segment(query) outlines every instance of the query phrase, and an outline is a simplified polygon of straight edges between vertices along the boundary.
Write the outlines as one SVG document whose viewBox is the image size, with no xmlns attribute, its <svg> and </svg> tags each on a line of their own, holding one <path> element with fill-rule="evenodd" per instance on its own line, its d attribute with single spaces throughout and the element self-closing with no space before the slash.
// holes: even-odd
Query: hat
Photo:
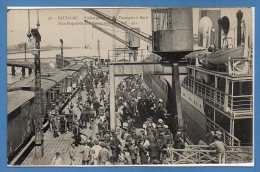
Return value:
<svg viewBox="0 0 260 172">
<path fill-rule="evenodd" d="M 163 127 L 167 129 L 169 128 L 168 125 L 164 125 Z"/>
<path fill-rule="evenodd" d="M 222 132 L 220 131 L 216 131 L 216 135 L 222 135 Z"/>
<path fill-rule="evenodd" d="M 100 146 L 103 147 L 101 148 L 106 147 L 106 143 L 102 142 L 101 141 Z"/>
<path fill-rule="evenodd" d="M 158 119 L 159 124 L 160 123 L 163 123 L 163 120 L 162 119 Z"/>
<path fill-rule="evenodd" d="M 161 99 L 159 99 L 159 102 L 162 103 L 164 101 Z"/>
<path fill-rule="evenodd" d="M 148 120 L 152 120 L 154 118 L 150 117 L 148 118 L 146 119 Z"/>
<path fill-rule="evenodd" d="M 124 122 L 126 123 L 123 123 L 123 129 L 127 129 L 128 127 L 128 123 Z"/>
</svg>

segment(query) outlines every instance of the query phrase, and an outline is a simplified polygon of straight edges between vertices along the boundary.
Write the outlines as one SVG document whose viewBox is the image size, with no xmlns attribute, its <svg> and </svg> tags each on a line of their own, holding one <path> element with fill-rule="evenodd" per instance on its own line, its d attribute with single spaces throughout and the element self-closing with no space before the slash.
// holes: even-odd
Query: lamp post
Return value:
<svg viewBox="0 0 260 172">
<path fill-rule="evenodd" d="M 61 47 L 61 63 L 62 63 L 61 67 L 63 68 L 64 67 L 64 63 L 63 50 L 63 41 L 64 40 L 60 39 Z"/>
<path fill-rule="evenodd" d="M 27 61 L 26 56 L 27 45 L 25 41 L 24 46 L 25 58 L 25 63 Z"/>
<path fill-rule="evenodd" d="M 41 73 L 40 54 L 40 46 L 41 36 L 37 28 L 32 28 L 31 30 L 32 40 L 34 44 L 34 49 L 31 50 L 31 52 L 34 56 L 35 72 L 35 102 L 34 100 L 35 106 L 35 114 L 34 118 L 35 132 L 35 154 L 36 158 L 41 157 L 43 157 L 44 153 L 43 144 L 43 139 L 42 120 L 42 99 L 41 80 Z"/>
</svg>

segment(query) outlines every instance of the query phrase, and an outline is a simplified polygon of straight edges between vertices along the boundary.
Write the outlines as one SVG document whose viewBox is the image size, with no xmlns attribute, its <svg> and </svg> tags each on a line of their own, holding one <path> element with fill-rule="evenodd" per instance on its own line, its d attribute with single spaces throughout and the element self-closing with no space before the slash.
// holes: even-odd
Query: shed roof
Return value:
<svg viewBox="0 0 260 172">
<path fill-rule="evenodd" d="M 7 103 L 7 110 L 8 114 L 9 114 L 18 108 L 22 105 L 30 100 L 34 97 L 34 92 L 30 91 L 19 90 L 17 91 L 8 92 Z"/>
<path fill-rule="evenodd" d="M 56 85 L 61 81 L 65 79 L 66 77 L 70 76 L 69 72 L 60 71 L 59 73 L 48 76 L 42 76 L 41 79 L 41 87 L 43 91 L 46 91 L 50 89 Z M 31 80 L 31 81 L 27 83 L 24 87 L 24 88 L 29 87 L 34 88 L 35 86 L 35 80 Z"/>
</svg>

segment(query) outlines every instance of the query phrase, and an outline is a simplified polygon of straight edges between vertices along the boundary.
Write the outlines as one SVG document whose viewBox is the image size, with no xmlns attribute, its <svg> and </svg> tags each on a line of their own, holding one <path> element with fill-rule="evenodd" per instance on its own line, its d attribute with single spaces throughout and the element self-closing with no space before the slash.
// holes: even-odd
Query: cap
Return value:
<svg viewBox="0 0 260 172">
<path fill-rule="evenodd" d="M 168 125 L 164 125 L 164 128 L 168 129 L 169 128 Z"/>
<path fill-rule="evenodd" d="M 164 101 L 161 99 L 159 99 L 159 102 L 162 103 Z"/>
<path fill-rule="evenodd" d="M 128 123 L 123 123 L 123 128 L 126 129 L 128 128 Z"/>
<path fill-rule="evenodd" d="M 162 119 L 158 119 L 159 124 L 160 123 L 163 123 L 163 120 Z"/>
</svg>

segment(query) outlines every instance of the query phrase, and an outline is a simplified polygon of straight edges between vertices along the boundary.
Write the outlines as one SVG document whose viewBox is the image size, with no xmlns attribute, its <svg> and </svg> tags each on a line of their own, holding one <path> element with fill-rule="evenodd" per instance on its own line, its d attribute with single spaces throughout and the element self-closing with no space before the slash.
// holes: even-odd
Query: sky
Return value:
<svg viewBox="0 0 260 172">
<path fill-rule="evenodd" d="M 106 49 L 111 49 L 113 46 L 113 39 L 101 32 L 93 28 L 89 25 L 83 25 L 84 18 L 91 22 L 97 22 L 103 24 L 107 23 L 102 20 L 97 18 L 91 14 L 81 9 L 39 9 L 39 18 L 40 26 L 39 31 L 41 35 L 42 39 L 41 44 L 42 46 L 51 44 L 52 45 L 60 45 L 59 40 L 62 38 L 64 42 L 64 46 L 84 47 L 84 41 L 93 48 L 96 47 L 97 40 L 101 40 L 101 48 L 106 46 Z M 108 15 L 112 16 L 117 13 L 117 16 L 120 21 L 127 22 L 128 25 L 134 28 L 141 28 L 141 31 L 151 35 L 151 9 L 120 9 L 118 12 L 118 9 L 97 9 L 100 11 Z M 27 36 L 28 28 L 28 10 L 9 10 L 7 17 L 7 45 L 14 45 L 28 40 Z M 37 10 L 30 10 L 30 22 L 31 28 L 36 27 L 37 19 Z M 125 31 L 115 28 L 116 33 L 119 38 L 125 39 Z M 102 29 L 103 28 L 113 33 L 113 27 L 110 25 L 102 25 Z M 146 48 L 148 43 L 141 41 L 141 48 Z M 123 43 L 115 42 L 116 46 L 125 47 Z M 84 34 L 84 29 L 85 31 L 85 37 Z"/>
<path fill-rule="evenodd" d="M 83 24 L 84 18 L 91 22 L 96 22 L 102 24 L 102 28 L 112 33 L 113 33 L 113 26 L 109 25 L 104 21 L 95 17 L 82 9 L 39 9 L 39 18 L 40 26 L 39 31 L 42 37 L 41 46 L 52 45 L 59 46 L 62 38 L 64 42 L 64 46 L 82 47 L 86 46 L 84 42 L 93 49 L 97 50 L 97 41 L 100 40 L 100 45 L 102 50 L 105 51 L 113 49 L 113 44 L 117 47 L 125 47 L 125 45 L 119 42 L 115 41 L 107 35 L 91 27 L 93 26 Z M 134 28 L 140 28 L 141 31 L 151 35 L 152 24 L 151 23 L 151 8 L 135 8 L 119 9 L 113 8 L 115 9 L 97 9 L 100 11 L 110 16 L 116 16 L 119 21 L 126 22 L 130 26 Z M 28 10 L 10 10 L 7 14 L 7 45 L 13 45 L 27 41 L 28 23 Z M 244 14 L 244 18 L 246 20 L 251 32 L 252 30 L 252 20 L 251 9 L 247 8 L 221 8 L 221 16 L 228 16 L 232 24 L 233 25 L 236 20 L 236 13 L 238 10 L 242 10 Z M 194 21 L 199 20 L 199 9 L 194 7 L 193 12 L 193 34 L 198 34 L 198 22 L 200 21 L 194 22 Z M 30 28 L 36 27 L 37 19 L 37 11 L 32 9 L 30 10 Z M 125 32 L 119 29 L 114 27 L 117 36 L 125 40 Z M 147 49 L 147 43 L 141 40 L 141 49 Z"/>
</svg>

